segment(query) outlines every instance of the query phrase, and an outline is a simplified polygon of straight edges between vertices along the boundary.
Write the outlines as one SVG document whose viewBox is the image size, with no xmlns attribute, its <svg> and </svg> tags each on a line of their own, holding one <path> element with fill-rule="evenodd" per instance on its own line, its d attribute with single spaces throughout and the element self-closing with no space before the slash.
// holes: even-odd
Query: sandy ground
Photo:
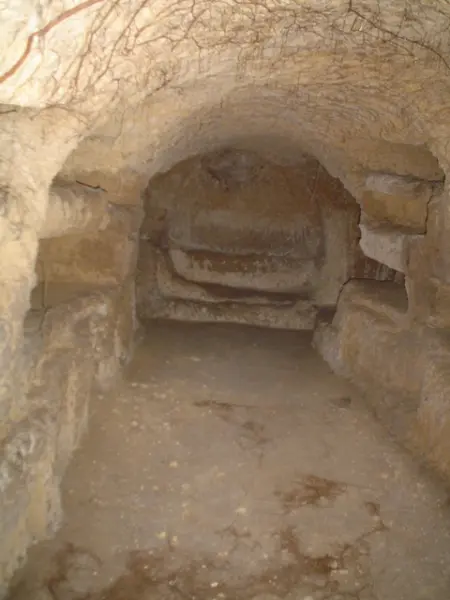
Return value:
<svg viewBox="0 0 450 600">
<path fill-rule="evenodd" d="M 387 434 L 355 390 L 335 376 L 311 348 L 309 335 L 226 326 L 165 323 L 150 323 L 124 380 L 112 393 L 94 399 L 89 430 L 66 475 L 64 485 L 65 520 L 56 538 L 33 548 L 10 600 L 400 600 L 450 600 L 450 505 L 447 493 Z"/>
</svg>

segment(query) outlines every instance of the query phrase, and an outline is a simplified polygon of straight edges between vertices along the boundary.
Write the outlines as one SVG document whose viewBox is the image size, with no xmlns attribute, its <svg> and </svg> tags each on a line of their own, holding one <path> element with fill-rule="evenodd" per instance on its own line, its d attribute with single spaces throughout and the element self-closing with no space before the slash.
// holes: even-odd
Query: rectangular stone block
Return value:
<svg viewBox="0 0 450 600">
<path fill-rule="evenodd" d="M 354 280 L 345 285 L 341 295 L 338 306 L 338 314 L 341 309 L 344 311 L 353 307 L 360 307 L 373 313 L 391 323 L 393 328 L 407 328 L 408 324 L 408 299 L 405 288 L 403 285 L 390 281 L 360 281 Z"/>
<path fill-rule="evenodd" d="M 388 173 L 371 173 L 366 179 L 366 190 L 360 199 L 361 206 L 370 219 L 376 222 L 387 224 L 405 229 L 408 233 L 426 233 L 427 207 L 434 190 L 435 182 L 426 181 L 412 177 L 401 176 Z"/>
<path fill-rule="evenodd" d="M 185 279 L 198 283 L 215 284 L 242 289 L 251 289 L 262 292 L 294 293 L 305 294 L 310 290 L 315 271 L 315 263 L 310 260 L 301 261 L 295 258 L 268 256 L 232 256 L 207 252 L 186 252 L 176 249 L 170 249 L 169 254 L 175 272 Z"/>
<path fill-rule="evenodd" d="M 415 332 L 410 332 L 407 327 L 405 293 L 396 284 L 388 282 L 351 282 L 344 289 L 339 300 L 337 311 L 331 324 L 323 323 L 315 337 L 316 345 L 321 353 L 330 363 L 336 371 L 350 378 L 362 387 L 379 391 L 385 389 L 403 395 L 416 395 L 420 392 L 422 373 L 421 365 L 422 351 Z"/>
<path fill-rule="evenodd" d="M 142 214 L 139 208 L 115 206 L 111 214 L 108 228 L 100 232 L 71 235 L 55 238 L 40 240 L 36 271 L 40 279 L 49 283 L 75 283 L 108 286 L 121 283 L 134 273 L 137 258 L 138 244 L 138 231 L 142 218 Z"/>
<path fill-rule="evenodd" d="M 375 229 L 361 222 L 360 227 L 361 234 L 360 247 L 366 256 L 386 265 L 390 268 L 405 274 L 407 267 L 409 243 L 412 237 L 419 237 L 409 235 L 392 228 L 379 228 Z"/>
<path fill-rule="evenodd" d="M 132 340 L 136 325 L 135 313 L 134 282 L 131 278 L 125 285 L 97 292 L 74 290 L 72 286 L 65 292 L 59 288 L 50 308 L 30 311 L 25 326 L 24 355 L 29 363 L 22 373 L 27 394 L 17 394 L 14 404 L 2 424 L 6 430 L 1 441 L 0 466 L 0 535 L 2 542 L 0 550 L 0 586 L 9 579 L 32 543 L 43 539 L 54 532 L 60 520 L 59 487 L 61 478 L 86 427 L 90 396 L 95 388 L 105 389 L 116 380 L 121 368 L 130 356 Z"/>
<path fill-rule="evenodd" d="M 93 284 L 104 286 L 118 284 L 125 280 L 134 270 L 137 254 L 137 241 L 112 231 L 105 231 L 96 234 L 68 236 L 46 240 L 41 240 L 38 257 L 40 272 L 43 279 L 48 282 L 57 282 Z"/>
</svg>

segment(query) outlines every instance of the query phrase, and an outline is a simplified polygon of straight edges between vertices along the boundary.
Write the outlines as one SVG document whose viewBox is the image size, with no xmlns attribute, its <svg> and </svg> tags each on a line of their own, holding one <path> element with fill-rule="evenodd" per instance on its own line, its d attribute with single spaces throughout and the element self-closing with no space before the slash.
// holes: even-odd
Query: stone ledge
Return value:
<svg viewBox="0 0 450 600">
<path fill-rule="evenodd" d="M 386 265 L 390 268 L 403 273 L 407 270 L 409 245 L 412 239 L 422 238 L 425 236 L 411 235 L 395 229 L 386 227 L 382 228 L 375 228 L 365 223 L 361 222 L 359 227 L 361 232 L 360 247 L 366 256 L 378 262 Z"/>
<path fill-rule="evenodd" d="M 362 384 L 364 387 L 394 391 L 400 394 L 417 395 L 420 390 L 422 373 L 420 367 L 422 349 L 417 343 L 417 335 L 406 330 L 405 303 L 405 293 L 398 290 L 398 285 L 385 282 L 351 282 L 345 286 L 340 298 L 336 314 L 331 323 L 321 322 L 316 330 L 314 337 L 314 344 L 318 351 L 336 372 Z"/>
<path fill-rule="evenodd" d="M 426 230 L 427 212 L 428 204 L 439 182 L 422 180 L 411 176 L 401 176 L 389 173 L 374 172 L 367 175 L 365 183 L 366 190 L 361 197 L 361 204 L 365 213 L 374 221 L 400 227 L 411 233 L 423 234 Z"/>
<path fill-rule="evenodd" d="M 144 318 L 154 318 L 169 319 L 185 321 L 231 323 L 278 329 L 299 330 L 313 330 L 316 318 L 316 309 L 307 302 L 298 302 L 289 308 L 273 306 L 261 305 L 251 306 L 234 303 L 218 304 L 213 305 L 205 303 L 172 300 L 161 303 L 158 307 L 152 307 L 146 315 L 145 311 L 140 315 Z"/>
<path fill-rule="evenodd" d="M 381 320 L 390 322 L 395 329 L 399 328 L 403 329 L 407 323 L 408 300 L 406 289 L 401 285 L 392 281 L 352 280 L 344 286 L 339 300 L 338 311 L 346 305 L 358 306 L 368 311 Z"/>
<path fill-rule="evenodd" d="M 121 283 L 128 278 L 135 268 L 137 249 L 136 241 L 123 234 L 123 232 L 109 230 L 83 235 L 72 235 L 59 238 L 43 239 L 39 246 L 37 267 L 42 281 L 64 283 L 79 282 L 87 285 L 100 286 L 113 286 Z"/>
<path fill-rule="evenodd" d="M 366 177 L 365 183 L 368 190 L 389 195 L 397 195 L 421 198 L 424 194 L 428 195 L 435 185 L 439 183 L 438 181 L 431 181 L 422 179 L 417 177 L 385 172 L 371 172 Z"/>
<path fill-rule="evenodd" d="M 134 284 L 131 280 L 122 286 L 107 290 L 79 289 L 59 290 L 53 307 L 29 312 L 27 319 L 25 347 L 29 366 L 29 379 L 23 383 L 29 394 L 16 394 L 15 402 L 5 423 L 6 433 L 1 442 L 0 463 L 0 535 L 2 539 L 0 558 L 0 586 L 6 583 L 25 555 L 28 546 L 54 532 L 61 516 L 58 485 L 67 465 L 86 427 L 89 400 L 94 387 L 104 388 L 111 385 L 130 353 L 135 324 L 134 309 Z"/>
<path fill-rule="evenodd" d="M 288 307 L 295 303 L 296 299 L 295 295 L 286 295 L 274 293 L 270 293 L 264 294 L 250 290 L 244 290 L 211 284 L 205 284 L 201 285 L 187 280 L 179 276 L 170 270 L 167 257 L 162 253 L 158 253 L 157 261 L 156 280 L 158 290 L 163 298 L 169 300 L 181 300 L 201 302 L 215 304 L 230 302 L 241 304 L 265 306 L 263 305 L 284 306 Z"/>
<path fill-rule="evenodd" d="M 361 206 L 364 211 L 371 221 L 384 225 L 398 227 L 411 234 L 424 234 L 426 230 L 427 206 L 428 201 L 424 201 L 417 206 L 411 205 L 409 199 L 397 198 L 384 194 L 367 191 L 361 195 Z"/>
<path fill-rule="evenodd" d="M 115 206 L 111 209 L 107 228 L 101 231 L 76 233 L 40 240 L 36 269 L 40 281 L 66 283 L 79 282 L 86 285 L 101 286 L 110 286 L 119 285 L 133 273 L 136 264 L 138 245 L 138 231 L 142 217 L 141 209 L 137 207 Z"/>
<path fill-rule="evenodd" d="M 208 251 L 239 256 L 244 256 L 249 254 L 264 255 L 270 251 L 273 255 L 282 257 L 287 254 L 299 260 L 310 260 L 317 256 L 322 244 L 322 234 L 320 224 L 311 221 L 303 215 L 296 214 L 288 215 L 281 221 L 273 216 L 261 216 L 257 214 L 240 212 L 236 210 L 210 210 L 200 210 L 194 215 L 180 211 L 167 220 L 167 234 L 170 247 L 177 248 L 187 251 Z"/>
<path fill-rule="evenodd" d="M 315 266 L 313 261 L 299 261 L 288 257 L 260 256 L 233 256 L 208 252 L 192 252 L 188 253 L 181 250 L 170 249 L 169 254 L 173 268 L 176 273 L 185 279 L 197 283 L 214 284 L 241 289 L 250 289 L 261 292 L 272 292 L 297 294 L 309 293 L 315 272 Z"/>
<path fill-rule="evenodd" d="M 79 294 L 64 299 L 64 286 L 58 285 L 54 290 L 59 302 L 47 311 L 42 328 L 48 344 L 61 349 L 79 347 L 87 344 L 97 368 L 95 377 L 98 385 L 102 388 L 108 388 L 123 365 L 127 363 L 131 355 L 132 339 L 136 327 L 134 289 L 134 280 L 129 280 L 121 286 L 110 288 L 98 288 L 94 290 L 89 286 L 68 286 L 67 295 L 78 289 Z"/>
</svg>

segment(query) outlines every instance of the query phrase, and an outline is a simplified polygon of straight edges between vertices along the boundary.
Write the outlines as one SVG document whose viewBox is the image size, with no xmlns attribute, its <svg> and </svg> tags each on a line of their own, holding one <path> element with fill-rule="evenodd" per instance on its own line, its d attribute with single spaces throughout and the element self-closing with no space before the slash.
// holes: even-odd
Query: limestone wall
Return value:
<svg viewBox="0 0 450 600">
<path fill-rule="evenodd" d="M 145 215 L 140 234 L 140 258 L 138 266 L 138 313 L 143 318 L 161 317 L 207 321 L 226 321 L 283 328 L 314 329 L 317 312 L 322 307 L 335 305 L 344 283 L 353 277 L 394 280 L 395 271 L 364 256 L 358 246 L 360 207 L 338 180 L 331 177 L 315 158 L 303 154 L 290 166 L 277 164 L 254 152 L 234 149 L 225 149 L 182 162 L 166 174 L 157 176 L 150 181 L 144 200 Z"/>
<path fill-rule="evenodd" d="M 360 199 L 364 212 L 360 226 L 362 234 L 360 245 L 366 254 L 405 273 L 405 288 L 389 282 L 347 282 L 339 299 L 335 316 L 331 321 L 321 321 L 315 332 L 315 345 L 334 369 L 374 395 L 378 400 L 390 398 L 389 402 L 405 407 L 400 410 L 409 422 L 400 424 L 407 441 L 411 446 L 428 456 L 447 478 L 450 473 L 449 445 L 450 409 L 448 402 L 450 386 L 450 347 L 448 333 L 448 312 L 450 308 L 443 242 L 446 235 L 444 213 L 449 201 L 440 181 L 420 180 L 377 173 L 368 176 L 367 193 Z"/>
<path fill-rule="evenodd" d="M 2 423 L 2 454 L 0 466 L 0 509 L 2 517 L 0 525 L 1 541 L 0 549 L 1 581 L 6 582 L 23 559 L 28 545 L 53 533 L 61 520 L 59 486 L 62 475 L 87 426 L 90 394 L 96 389 L 106 389 L 128 359 L 134 332 L 133 306 L 134 286 L 132 281 L 114 289 L 73 291 L 65 296 L 50 289 L 48 304 L 45 309 L 36 305 L 28 313 L 25 321 L 24 340 L 20 365 L 22 372 L 22 385 L 20 390 L 16 388 L 16 400 Z"/>
<path fill-rule="evenodd" d="M 34 287 L 29 294 L 21 339 L 9 378 L 4 374 L 4 380 L 10 391 L 9 402 L 3 404 L 0 431 L 1 456 L 0 461 L 0 540 L 0 593 L 6 590 L 5 586 L 32 543 L 54 533 L 62 517 L 59 492 L 61 477 L 88 424 L 89 400 L 92 394 L 107 390 L 117 378 L 130 357 L 136 328 L 134 280 L 138 230 L 142 214 L 138 207 L 123 206 L 110 202 L 106 192 L 99 193 L 78 184 L 65 183 L 51 186 L 47 214 L 43 220 L 37 252 L 35 277 L 30 279 Z"/>
</svg>

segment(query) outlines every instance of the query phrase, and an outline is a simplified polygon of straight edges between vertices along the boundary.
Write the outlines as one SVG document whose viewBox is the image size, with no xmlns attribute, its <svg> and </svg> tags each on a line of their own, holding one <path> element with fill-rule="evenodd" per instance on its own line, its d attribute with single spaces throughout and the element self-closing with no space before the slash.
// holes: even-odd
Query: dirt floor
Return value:
<svg viewBox="0 0 450 600">
<path fill-rule="evenodd" d="M 94 400 L 90 428 L 64 479 L 65 522 L 54 540 L 34 547 L 10 600 L 432 600 L 450 600 L 450 504 L 448 494 L 388 435 L 353 388 L 335 376 L 311 348 L 309 335 L 225 326 L 151 323 L 124 380 L 114 393 Z"/>
</svg>

